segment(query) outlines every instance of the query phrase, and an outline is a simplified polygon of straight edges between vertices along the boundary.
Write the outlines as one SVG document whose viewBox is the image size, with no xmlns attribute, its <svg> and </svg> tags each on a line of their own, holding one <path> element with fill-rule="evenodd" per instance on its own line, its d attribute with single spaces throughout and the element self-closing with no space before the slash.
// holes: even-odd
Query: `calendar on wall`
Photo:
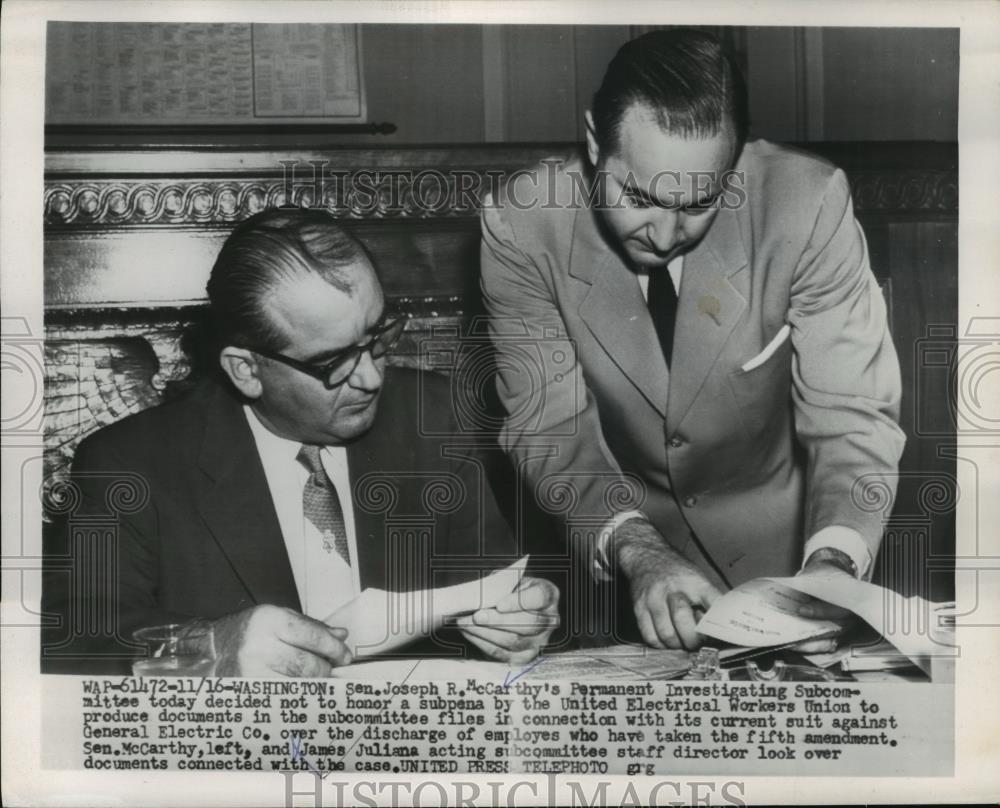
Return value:
<svg viewBox="0 0 1000 808">
<path fill-rule="evenodd" d="M 352 24 L 253 24 L 49 22 L 47 32 L 46 69 L 46 123 L 56 126 L 306 124 L 365 122 L 366 114 L 359 26 Z"/>
</svg>

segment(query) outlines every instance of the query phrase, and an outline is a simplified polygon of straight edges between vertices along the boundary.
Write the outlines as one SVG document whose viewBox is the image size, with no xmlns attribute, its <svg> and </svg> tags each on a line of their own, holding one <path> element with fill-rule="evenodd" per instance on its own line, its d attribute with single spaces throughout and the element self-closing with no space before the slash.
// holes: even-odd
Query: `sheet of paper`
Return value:
<svg viewBox="0 0 1000 808">
<path fill-rule="evenodd" d="M 524 678 L 545 679 L 566 679 L 579 680 L 589 678 L 644 679 L 665 679 L 677 677 L 687 672 L 691 668 L 690 653 L 682 650 L 662 650 L 649 648 L 641 645 L 624 644 L 613 646 L 584 649 L 545 656 L 540 663 L 524 674 Z"/>
<path fill-rule="evenodd" d="M 409 659 L 398 659 L 361 662 L 334 669 L 330 675 L 335 678 L 398 682 L 441 680 L 463 680 L 471 678 L 481 681 L 495 681 L 501 684 L 509 674 L 510 668 L 506 663 L 450 658 L 433 658 Z"/>
<path fill-rule="evenodd" d="M 912 660 L 900 652 L 888 640 L 884 640 L 875 645 L 869 646 L 850 647 L 846 649 L 847 653 L 842 661 L 843 670 L 851 672 L 889 670 L 901 668 L 908 668 L 913 665 Z"/>
<path fill-rule="evenodd" d="M 618 667 L 648 679 L 666 679 L 679 677 L 691 669 L 691 652 L 680 650 L 671 650 L 647 649 L 648 653 L 638 656 L 630 656 L 617 658 L 614 664 Z"/>
<path fill-rule="evenodd" d="M 610 646 L 579 649 L 572 651 L 547 655 L 524 667 L 523 672 L 517 673 L 517 678 L 534 679 L 558 679 L 579 681 L 589 679 L 658 680 L 677 679 L 691 670 L 691 653 L 683 650 L 657 649 L 637 644 L 619 644 Z M 752 650 L 744 646 L 720 651 L 721 660 Z"/>
<path fill-rule="evenodd" d="M 829 668 L 842 662 L 845 658 L 851 654 L 851 646 L 844 646 L 829 652 L 810 654 L 803 655 L 813 664 L 821 668 Z"/>
<path fill-rule="evenodd" d="M 756 579 L 740 585 L 715 601 L 699 622 L 697 628 L 702 635 L 736 645 L 755 647 L 788 644 L 829 634 L 840 627 L 832 621 L 816 620 L 801 617 L 796 613 L 799 606 L 809 600 L 807 596 L 786 585 L 787 579 Z"/>
<path fill-rule="evenodd" d="M 404 682 L 402 681 L 451 680 L 473 678 L 483 681 L 512 682 L 523 679 L 528 680 L 553 679 L 579 681 L 590 679 L 636 680 L 677 678 L 690 669 L 690 652 L 676 650 L 659 650 L 633 644 L 620 644 L 606 647 L 578 649 L 574 651 L 545 655 L 523 665 L 513 667 L 505 663 L 451 658 L 408 658 L 366 661 L 335 669 L 331 675 L 336 678 Z M 750 650 L 745 648 L 734 648 L 719 653 L 722 658 Z"/>
<path fill-rule="evenodd" d="M 326 624 L 348 628 L 347 644 L 356 658 L 390 652 L 430 633 L 444 623 L 445 618 L 494 606 L 519 585 L 528 559 L 527 555 L 509 566 L 479 579 L 447 587 L 406 592 L 391 592 L 371 587 L 325 619 Z"/>
<path fill-rule="evenodd" d="M 870 625 L 897 649 L 908 657 L 927 674 L 931 675 L 931 660 L 954 660 L 955 653 L 953 633 L 938 617 L 947 618 L 949 612 L 918 596 L 904 597 L 888 589 L 844 575 L 808 575 L 787 578 L 765 579 L 775 584 L 785 586 L 851 611 Z"/>
<path fill-rule="evenodd" d="M 548 679 L 569 681 L 600 680 L 638 680 L 675 678 L 681 676 L 690 668 L 689 664 L 681 668 L 653 666 L 646 670 L 626 666 L 619 661 L 598 657 L 577 657 L 568 659 L 558 655 L 544 658 L 541 664 L 524 674 L 522 678 L 531 680 Z"/>
</svg>

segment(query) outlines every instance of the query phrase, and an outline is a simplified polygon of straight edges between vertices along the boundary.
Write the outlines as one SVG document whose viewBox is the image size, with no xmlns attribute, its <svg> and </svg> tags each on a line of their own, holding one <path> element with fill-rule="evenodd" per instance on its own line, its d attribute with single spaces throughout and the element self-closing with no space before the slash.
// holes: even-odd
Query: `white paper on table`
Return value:
<svg viewBox="0 0 1000 808">
<path fill-rule="evenodd" d="M 447 587 L 406 592 L 394 592 L 373 588 L 364 589 L 361 594 L 326 618 L 324 623 L 349 629 L 346 643 L 356 658 L 392 651 L 439 628 L 447 617 L 493 607 L 518 586 L 528 560 L 526 556 L 509 566 L 472 581 Z"/>
<path fill-rule="evenodd" d="M 512 669 L 505 663 L 453 658 L 444 658 L 400 659 L 365 661 L 332 669 L 331 677 L 345 679 L 370 680 L 395 683 L 434 680 L 464 681 L 471 678 L 486 681 L 502 682 Z"/>
<path fill-rule="evenodd" d="M 823 575 L 813 574 L 787 578 L 763 579 L 793 588 L 798 591 L 848 610 L 861 618 L 929 675 L 932 658 L 955 658 L 953 634 L 938 625 L 939 614 L 943 614 L 938 606 L 918 596 L 904 597 L 888 589 L 843 574 Z"/>
<path fill-rule="evenodd" d="M 840 625 L 832 621 L 804 618 L 797 614 L 798 607 L 808 601 L 809 597 L 786 585 L 786 579 L 756 579 L 740 585 L 715 601 L 698 623 L 697 630 L 703 635 L 736 645 L 754 647 L 789 644 L 830 634 L 838 630 Z"/>
</svg>

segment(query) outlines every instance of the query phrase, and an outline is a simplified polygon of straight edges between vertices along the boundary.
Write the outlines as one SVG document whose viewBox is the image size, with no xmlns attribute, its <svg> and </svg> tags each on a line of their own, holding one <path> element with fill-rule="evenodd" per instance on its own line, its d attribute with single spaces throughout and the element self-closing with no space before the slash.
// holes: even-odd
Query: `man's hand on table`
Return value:
<svg viewBox="0 0 1000 808">
<path fill-rule="evenodd" d="M 551 581 L 523 576 L 518 587 L 495 606 L 459 618 L 455 623 L 467 640 L 494 659 L 513 664 L 523 664 L 531 661 L 538 655 L 559 623 L 558 608 L 559 590 Z"/>
<path fill-rule="evenodd" d="M 653 525 L 644 519 L 629 519 L 616 529 L 614 543 L 617 566 L 629 579 L 634 611 L 641 635 L 645 643 L 655 648 L 664 648 L 693 650 L 699 646 L 702 640 L 696 629 L 697 620 L 696 609 L 705 612 L 722 593 L 696 567 L 673 550 Z"/>
<path fill-rule="evenodd" d="M 348 664 L 353 660 L 351 654 L 344 642 L 348 630 L 330 626 L 289 609 L 272 605 L 260 605 L 207 623 L 212 631 L 212 640 L 217 661 L 215 676 L 285 676 L 322 677 L 329 676 L 332 668 Z"/>
<path fill-rule="evenodd" d="M 794 650 L 805 654 L 828 653 L 836 650 L 839 636 L 853 620 L 854 616 L 850 611 L 818 599 L 812 598 L 798 609 L 798 614 L 802 617 L 819 620 L 831 620 L 842 624 L 835 636 L 806 641 L 794 646 Z M 815 575 L 820 576 L 845 575 L 854 579 L 855 575 L 831 554 L 819 551 L 811 555 L 797 576 Z"/>
</svg>

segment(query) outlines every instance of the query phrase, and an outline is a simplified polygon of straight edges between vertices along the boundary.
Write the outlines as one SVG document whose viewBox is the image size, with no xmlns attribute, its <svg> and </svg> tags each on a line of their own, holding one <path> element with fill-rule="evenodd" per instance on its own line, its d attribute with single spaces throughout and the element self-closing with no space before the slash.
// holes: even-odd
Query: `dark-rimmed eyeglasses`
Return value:
<svg viewBox="0 0 1000 808">
<path fill-rule="evenodd" d="M 371 337 L 366 343 L 350 347 L 339 352 L 328 361 L 320 365 L 311 364 L 276 352 L 254 348 L 253 352 L 265 357 L 285 364 L 322 382 L 327 389 L 331 390 L 345 383 L 355 371 L 365 353 L 369 352 L 374 360 L 380 359 L 391 351 L 397 344 L 404 330 L 406 322 L 404 317 L 381 321 L 375 326 Z"/>
</svg>

